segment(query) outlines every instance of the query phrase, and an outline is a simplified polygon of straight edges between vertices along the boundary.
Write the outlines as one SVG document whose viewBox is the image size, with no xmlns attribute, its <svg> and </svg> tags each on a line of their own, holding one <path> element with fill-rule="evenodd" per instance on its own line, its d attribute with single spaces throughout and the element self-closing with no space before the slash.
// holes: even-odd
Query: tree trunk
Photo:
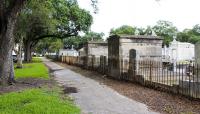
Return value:
<svg viewBox="0 0 200 114">
<path fill-rule="evenodd" d="M 12 64 L 12 60 L 11 55 L 12 57 L 12 52 L 14 41 L 13 33 L 15 24 L 16 23 L 16 19 L 10 18 L 8 18 L 7 23 L 4 23 L 1 29 L 0 34 L 0 84 L 3 85 L 7 85 L 9 81 L 12 81 L 10 80 L 12 77 L 14 81 L 14 75 L 13 71 L 11 67 L 13 66 Z M 12 76 L 10 75 L 13 74 Z"/>
<path fill-rule="evenodd" d="M 10 62 L 10 75 L 8 81 L 9 84 L 11 84 L 15 82 L 14 77 L 14 71 L 13 58 L 12 53 L 11 55 L 10 59 L 11 57 Z"/>
<path fill-rule="evenodd" d="M 22 41 L 20 41 L 18 49 L 17 58 L 17 68 L 22 68 L 23 67 L 22 62 Z"/>
<path fill-rule="evenodd" d="M 24 57 L 24 61 L 27 62 L 31 62 L 32 61 L 31 50 L 31 42 L 30 41 L 26 41 L 24 44 L 24 50 L 25 52 Z"/>
<path fill-rule="evenodd" d="M 13 61 L 11 57 L 12 56 L 12 52 L 14 41 L 13 33 L 15 25 L 19 12 L 26 1 L 29 1 L 27 0 L 15 0 L 10 1 L 0 0 L 0 84 L 3 85 L 7 85 L 9 81 L 10 82 L 14 80 L 14 74 Z"/>
</svg>

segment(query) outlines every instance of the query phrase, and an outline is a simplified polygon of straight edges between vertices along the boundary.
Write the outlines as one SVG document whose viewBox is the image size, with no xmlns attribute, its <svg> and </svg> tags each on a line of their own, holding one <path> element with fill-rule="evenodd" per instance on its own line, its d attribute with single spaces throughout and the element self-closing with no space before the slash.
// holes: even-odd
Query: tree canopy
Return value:
<svg viewBox="0 0 200 114">
<path fill-rule="evenodd" d="M 161 20 L 157 22 L 157 23 L 153 28 L 154 32 L 159 36 L 162 36 L 164 39 L 164 41 L 163 41 L 165 45 L 169 45 L 169 43 L 173 40 L 173 36 L 174 36 L 178 33 L 178 29 L 174 26 L 172 22 Z"/>
<path fill-rule="evenodd" d="M 48 38 L 44 38 L 46 39 L 41 39 L 37 44 L 35 47 L 34 53 L 35 52 L 42 54 L 45 54 L 47 52 L 51 53 L 58 52 L 59 49 L 63 48 L 63 43 L 61 39 L 56 39 Z"/>
<path fill-rule="evenodd" d="M 89 12 L 85 10 L 80 8 L 76 0 L 34 0 L 27 2 L 24 9 L 23 10 L 18 18 L 17 25 L 19 25 L 16 30 L 18 31 L 17 34 L 16 38 L 22 38 L 23 36 L 23 40 L 25 48 L 25 60 L 27 61 L 31 61 L 31 56 L 30 54 L 32 49 L 39 41 L 39 40 L 47 37 L 50 38 L 67 38 L 72 36 L 76 36 L 81 32 L 86 32 L 89 30 L 92 23 L 92 17 Z"/>
<path fill-rule="evenodd" d="M 82 46 L 87 42 L 90 41 L 102 41 L 103 39 L 104 34 L 102 33 L 98 33 L 90 31 L 85 34 L 86 35 L 80 36 L 76 36 L 65 39 L 63 41 L 65 48 L 71 48 L 72 46 L 73 45 L 75 49 L 79 49 L 83 47 Z"/>
<path fill-rule="evenodd" d="M 186 29 L 181 32 L 180 31 L 177 35 L 178 40 L 184 42 L 189 42 L 194 44 L 198 42 L 199 40 L 200 42 L 200 25 L 199 24 L 195 25 L 192 29 Z"/>
<path fill-rule="evenodd" d="M 135 33 L 136 28 L 135 30 L 135 28 L 128 25 L 124 25 L 120 27 L 115 29 L 111 29 L 110 34 L 111 35 L 124 35 L 122 34 L 130 35 L 134 35 Z"/>
<path fill-rule="evenodd" d="M 79 7 L 76 0 L 0 0 L 0 84 L 5 85 L 9 82 L 13 82 L 14 78 L 14 72 L 12 58 L 12 49 L 14 45 L 14 41 L 19 42 L 23 39 L 25 45 L 25 52 L 27 56 L 27 51 L 30 55 L 31 50 L 30 48 L 37 44 L 38 40 L 47 37 L 62 37 L 60 38 L 67 37 L 77 35 L 81 31 L 87 31 L 92 23 L 92 16 L 86 11 L 80 8 Z M 97 9 L 96 4 L 96 0 L 92 0 L 92 6 Z M 23 10 L 21 13 L 21 8 Z"/>
</svg>

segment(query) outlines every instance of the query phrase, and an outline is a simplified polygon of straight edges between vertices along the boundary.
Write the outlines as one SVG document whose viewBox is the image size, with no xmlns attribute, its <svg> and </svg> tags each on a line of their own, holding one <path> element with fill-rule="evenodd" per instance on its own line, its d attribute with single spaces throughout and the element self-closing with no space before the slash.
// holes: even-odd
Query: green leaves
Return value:
<svg viewBox="0 0 200 114">
<path fill-rule="evenodd" d="M 84 10 L 84 9 L 79 8 L 79 7 L 76 0 L 61 0 L 55 1 L 57 0 L 52 0 L 53 7 L 55 8 L 54 14 L 54 18 L 60 23 L 57 26 L 58 29 L 61 34 L 73 34 L 77 35 L 78 33 L 78 32 L 82 31 L 84 32 L 88 31 L 92 23 L 92 17 L 89 12 Z"/>
<path fill-rule="evenodd" d="M 102 41 L 103 39 L 104 34 L 102 33 L 88 32 L 83 36 L 81 37 L 82 36 L 77 36 L 68 38 L 63 40 L 65 47 L 71 47 L 72 45 L 77 49 L 81 48 L 86 42 L 91 41 Z"/>
<path fill-rule="evenodd" d="M 111 29 L 110 34 L 111 35 L 124 35 L 122 34 L 129 35 L 134 35 L 135 33 L 135 31 L 136 29 L 132 27 L 127 25 L 124 25 L 116 29 Z"/>
<path fill-rule="evenodd" d="M 194 44 L 198 42 L 199 40 L 200 42 L 200 27 L 198 24 L 196 25 L 191 29 L 186 29 L 182 32 L 178 33 L 177 37 L 179 41 L 185 42 L 189 42 Z"/>
<path fill-rule="evenodd" d="M 155 33 L 159 36 L 162 36 L 164 39 L 164 45 L 169 45 L 169 43 L 173 40 L 173 36 L 174 36 L 176 35 L 178 31 L 176 27 L 174 26 L 172 22 L 161 20 L 160 20 L 156 23 L 158 24 L 154 26 L 153 29 Z"/>
<path fill-rule="evenodd" d="M 88 31 L 92 23 L 92 16 L 86 11 L 80 8 L 79 7 L 76 0 L 32 0 L 28 2 L 23 10 L 20 14 L 18 21 L 17 33 L 29 39 L 33 40 L 38 37 L 47 35 L 52 34 L 56 34 L 56 35 L 61 37 L 73 35 L 77 35 L 81 31 L 85 32 Z"/>
<path fill-rule="evenodd" d="M 52 52 L 52 53 L 56 52 L 60 49 L 63 48 L 63 44 L 61 40 L 62 39 L 56 39 L 47 38 L 40 40 L 36 46 L 35 50 L 39 53 Z"/>
</svg>

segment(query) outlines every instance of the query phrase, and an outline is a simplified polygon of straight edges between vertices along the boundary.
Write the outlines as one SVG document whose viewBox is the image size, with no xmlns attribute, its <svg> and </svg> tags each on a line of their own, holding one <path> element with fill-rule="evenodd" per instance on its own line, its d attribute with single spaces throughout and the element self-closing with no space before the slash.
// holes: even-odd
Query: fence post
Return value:
<svg viewBox="0 0 200 114">
<path fill-rule="evenodd" d="M 100 59 L 100 70 L 99 68 L 101 74 L 102 72 L 103 74 L 103 56 L 101 54 Z"/>
<path fill-rule="evenodd" d="M 79 56 L 77 56 L 76 59 L 76 66 L 78 66 L 79 58 Z"/>
<path fill-rule="evenodd" d="M 92 55 L 91 58 L 91 68 L 93 71 L 94 63 L 94 55 Z"/>
<path fill-rule="evenodd" d="M 150 61 L 150 82 L 152 82 L 152 61 Z"/>
<path fill-rule="evenodd" d="M 71 57 L 67 56 L 67 63 L 69 66 L 70 62 L 70 60 L 69 62 L 70 58 Z"/>
<path fill-rule="evenodd" d="M 103 74 L 106 74 L 106 67 L 107 57 L 105 56 L 103 56 Z"/>
<path fill-rule="evenodd" d="M 137 58 L 137 53 L 135 49 L 131 49 L 129 53 L 130 53 L 129 56 L 129 68 L 128 77 L 130 78 L 127 78 L 131 81 L 136 81 L 137 70 L 138 64 L 137 66 L 136 56 Z"/>
<path fill-rule="evenodd" d="M 86 69 L 88 69 L 88 64 L 89 56 L 84 56 L 83 59 L 83 67 Z"/>
<path fill-rule="evenodd" d="M 61 62 L 63 62 L 63 54 L 61 57 Z"/>
</svg>

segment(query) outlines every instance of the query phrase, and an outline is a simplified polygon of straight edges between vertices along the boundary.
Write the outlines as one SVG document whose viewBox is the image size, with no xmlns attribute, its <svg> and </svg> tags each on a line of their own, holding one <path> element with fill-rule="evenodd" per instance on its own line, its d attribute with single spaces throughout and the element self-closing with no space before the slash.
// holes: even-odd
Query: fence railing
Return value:
<svg viewBox="0 0 200 114">
<path fill-rule="evenodd" d="M 107 69 L 108 65 L 107 62 L 107 58 L 106 56 L 102 56 L 98 57 L 92 56 L 87 57 L 85 56 L 76 56 L 78 57 L 72 56 L 62 56 L 58 59 L 62 62 L 66 63 L 70 65 L 75 65 L 89 70 L 93 70 L 97 71 L 102 74 L 106 74 L 107 73 Z"/>
<path fill-rule="evenodd" d="M 162 61 L 138 60 L 120 60 L 121 64 L 121 66 L 119 70 L 121 71 L 120 78 L 121 79 L 132 81 L 148 87 L 152 87 L 153 88 L 167 91 L 191 97 L 200 99 L 200 65 L 192 63 L 190 64 L 180 64 L 176 63 L 172 64 L 167 64 L 160 62 Z M 105 74 L 109 76 L 108 71 L 108 60 L 106 56 L 94 57 L 96 56 L 80 56 L 76 57 L 72 56 L 60 56 L 62 57 L 58 57 L 60 61 L 66 63 L 70 65 L 75 65 L 89 70 L 93 70 L 97 71 L 102 74 Z"/>
<path fill-rule="evenodd" d="M 137 61 L 134 64 L 136 68 L 134 70 L 136 73 L 134 77 L 139 77 L 144 81 L 138 81 L 143 83 L 140 83 L 147 86 L 155 87 L 153 88 L 159 88 L 170 91 L 170 92 L 177 93 L 195 98 L 200 98 L 200 78 L 199 73 L 200 75 L 200 68 L 198 64 L 190 63 L 192 64 L 180 64 L 176 63 L 172 64 L 163 64 L 162 62 L 146 61 Z"/>
</svg>

